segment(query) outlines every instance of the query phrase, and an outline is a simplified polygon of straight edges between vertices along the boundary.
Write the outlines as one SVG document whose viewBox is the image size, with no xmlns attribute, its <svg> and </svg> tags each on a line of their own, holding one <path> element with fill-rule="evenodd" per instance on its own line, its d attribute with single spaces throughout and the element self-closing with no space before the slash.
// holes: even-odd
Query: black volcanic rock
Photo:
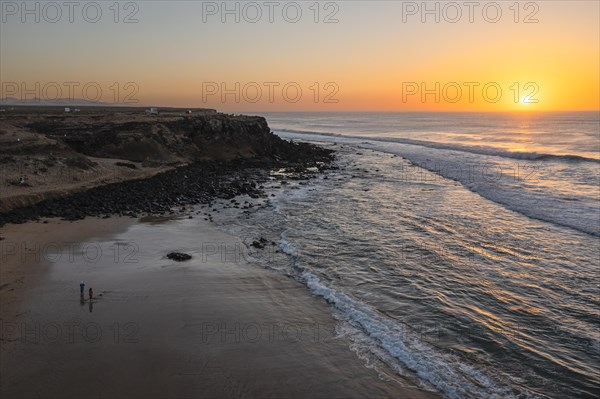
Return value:
<svg viewBox="0 0 600 399">
<path fill-rule="evenodd" d="M 188 254 L 176 252 L 172 252 L 168 254 L 167 253 L 167 258 L 178 262 L 181 262 L 189 260 L 193 257 L 192 256 Z"/>
<path fill-rule="evenodd" d="M 78 220 L 87 217 L 103 217 L 107 215 L 115 215 L 135 217 L 141 214 L 162 214 L 170 212 L 172 208 L 198 204 L 207 204 L 218 198 L 230 200 L 238 195 L 245 194 L 253 198 L 264 197 L 265 193 L 259 186 L 247 182 L 263 183 L 268 180 L 270 171 L 290 166 L 289 162 L 264 159 L 239 159 L 228 161 L 212 161 L 198 162 L 155 175 L 146 179 L 131 180 L 96 187 L 64 197 L 50 198 L 30 206 L 18 208 L 0 214 L 0 227 L 9 223 L 21 223 L 46 217 L 61 217 L 67 220 Z M 308 153 L 303 166 L 310 167 L 329 161 L 331 154 L 316 147 L 313 151 Z"/>
</svg>

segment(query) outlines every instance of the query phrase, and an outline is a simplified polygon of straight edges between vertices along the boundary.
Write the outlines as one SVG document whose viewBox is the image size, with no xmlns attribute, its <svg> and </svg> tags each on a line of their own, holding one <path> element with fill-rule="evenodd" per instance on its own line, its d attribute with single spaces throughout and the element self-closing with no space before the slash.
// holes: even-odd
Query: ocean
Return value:
<svg viewBox="0 0 600 399">
<path fill-rule="evenodd" d="M 215 217 L 215 224 L 241 238 L 250 248 L 250 257 L 269 269 L 302 282 L 310 292 L 327 301 L 337 322 L 336 334 L 349 340 L 351 349 L 383 378 L 439 392 L 448 398 L 592 398 L 600 396 L 600 322 L 599 317 L 600 237 L 600 120 L 598 112 L 555 113 L 264 113 L 273 131 L 283 138 L 319 143 L 337 151 L 336 168 L 306 183 L 295 179 L 292 172 L 283 170 L 273 174 L 267 189 L 270 204 L 241 214 L 224 210 Z M 276 244 L 262 251 L 250 245 L 260 236 Z"/>
</svg>

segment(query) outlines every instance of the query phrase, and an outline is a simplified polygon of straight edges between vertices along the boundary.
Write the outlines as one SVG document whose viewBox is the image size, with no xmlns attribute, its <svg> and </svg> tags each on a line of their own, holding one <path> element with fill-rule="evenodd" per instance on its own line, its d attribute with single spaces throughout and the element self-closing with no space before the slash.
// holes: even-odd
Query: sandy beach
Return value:
<svg viewBox="0 0 600 399">
<path fill-rule="evenodd" d="M 348 342 L 336 336 L 334 319 L 326 302 L 313 296 L 299 283 L 247 261 L 240 241 L 197 219 L 98 219 L 90 219 L 75 222 L 55 221 L 6 226 L 3 230 L 0 296 L 2 330 L 1 395 L 7 398 L 27 398 L 224 397 L 228 398 L 307 397 L 384 397 L 423 398 L 436 396 L 402 382 L 382 379 L 350 350 Z M 192 254 L 192 260 L 179 263 L 167 259 L 165 255 L 174 250 Z M 86 299 L 79 298 L 79 283 L 84 280 Z M 90 302 L 87 297 L 88 287 L 93 287 L 94 299 Z"/>
</svg>

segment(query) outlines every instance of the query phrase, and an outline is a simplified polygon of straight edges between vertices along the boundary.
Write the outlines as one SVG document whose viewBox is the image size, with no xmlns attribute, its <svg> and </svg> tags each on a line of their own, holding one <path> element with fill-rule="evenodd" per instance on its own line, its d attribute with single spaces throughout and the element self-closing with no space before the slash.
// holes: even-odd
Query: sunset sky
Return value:
<svg viewBox="0 0 600 399">
<path fill-rule="evenodd" d="M 472 9 L 463 2 L 427 2 L 427 10 L 439 9 L 439 23 L 434 13 L 424 15 L 421 2 L 381 1 L 295 2 L 226 2 L 231 14 L 224 14 L 224 2 L 164 1 L 114 2 L 77 2 L 72 10 L 59 1 L 47 6 L 44 2 L 31 2 L 28 14 L 20 2 L 1 1 L 0 76 L 3 97 L 52 99 L 62 86 L 62 97 L 69 97 L 69 84 L 75 98 L 94 98 L 100 88 L 102 101 L 162 106 L 208 107 L 230 112 L 264 111 L 447 110 L 599 110 L 600 32 L 600 10 L 598 1 L 548 1 L 526 2 L 475 2 Z"/>
</svg>

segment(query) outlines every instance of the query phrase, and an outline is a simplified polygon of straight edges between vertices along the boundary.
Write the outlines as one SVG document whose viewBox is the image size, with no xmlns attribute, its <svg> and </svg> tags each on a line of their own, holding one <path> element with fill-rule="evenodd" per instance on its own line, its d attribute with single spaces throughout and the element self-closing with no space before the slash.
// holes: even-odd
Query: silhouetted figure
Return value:
<svg viewBox="0 0 600 399">
<path fill-rule="evenodd" d="M 93 298 L 93 292 L 92 288 L 89 288 L 89 292 L 88 290 L 89 296 L 89 301 L 91 302 Z"/>
<path fill-rule="evenodd" d="M 82 297 L 84 295 L 84 291 L 85 285 L 83 281 L 81 281 L 80 284 L 80 293 Z"/>
</svg>

